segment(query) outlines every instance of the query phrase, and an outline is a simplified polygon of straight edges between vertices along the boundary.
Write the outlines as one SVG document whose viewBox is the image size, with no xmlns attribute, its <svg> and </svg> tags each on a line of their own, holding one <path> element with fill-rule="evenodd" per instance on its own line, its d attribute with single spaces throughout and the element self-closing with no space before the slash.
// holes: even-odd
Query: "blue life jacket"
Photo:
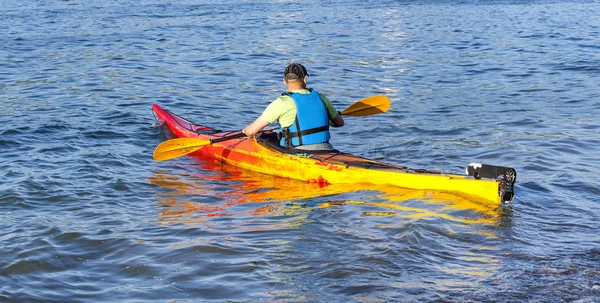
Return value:
<svg viewBox="0 0 600 303">
<path fill-rule="evenodd" d="M 329 117 L 326 108 L 317 91 L 311 90 L 310 94 L 291 93 L 286 93 L 294 100 L 297 111 L 295 123 L 284 129 L 280 125 L 281 135 L 280 145 L 284 147 L 292 148 L 296 146 L 328 142 L 330 138 L 329 127 Z"/>
</svg>

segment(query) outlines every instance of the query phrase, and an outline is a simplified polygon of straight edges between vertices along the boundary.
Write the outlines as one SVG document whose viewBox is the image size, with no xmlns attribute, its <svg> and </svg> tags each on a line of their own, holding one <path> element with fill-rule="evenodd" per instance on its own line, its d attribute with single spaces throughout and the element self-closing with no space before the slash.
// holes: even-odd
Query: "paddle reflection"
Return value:
<svg viewBox="0 0 600 303">
<path fill-rule="evenodd" d="M 198 158 L 189 169 L 170 171 L 158 171 L 148 179 L 154 185 L 167 191 L 157 191 L 159 202 L 165 208 L 161 213 L 160 223 L 205 223 L 213 217 L 246 216 L 305 215 L 314 209 L 349 207 L 358 208 L 362 216 L 394 216 L 406 221 L 437 217 L 450 221 L 471 224 L 498 224 L 500 213 L 497 205 L 483 201 L 478 201 L 448 193 L 431 191 L 405 189 L 392 186 L 375 186 L 371 184 L 333 185 L 325 186 L 261 174 L 222 164 L 211 159 Z"/>
</svg>

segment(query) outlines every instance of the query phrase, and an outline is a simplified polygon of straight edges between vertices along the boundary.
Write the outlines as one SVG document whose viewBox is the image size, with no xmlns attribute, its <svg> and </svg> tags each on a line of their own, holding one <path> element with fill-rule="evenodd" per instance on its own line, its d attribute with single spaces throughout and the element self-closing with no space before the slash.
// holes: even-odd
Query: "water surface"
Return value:
<svg viewBox="0 0 600 303">
<path fill-rule="evenodd" d="M 0 1 L 0 100 L 3 109 L 0 119 L 0 301 L 25 302 L 598 302 L 600 295 L 600 214 L 598 210 L 600 141 L 600 25 L 598 1 L 246 1 L 135 1 L 25 1 Z M 348 117 L 344 128 L 334 130 L 332 142 L 339 150 L 410 167 L 462 174 L 467 163 L 478 162 L 514 167 L 518 172 L 515 201 L 501 207 L 446 194 L 377 187 L 367 188 L 323 187 L 256 174 L 203 159 L 185 158 L 159 163 L 152 161 L 152 150 L 165 139 L 149 108 L 155 102 L 189 119 L 222 129 L 240 129 L 253 120 L 284 88 L 281 82 L 283 68 L 292 61 L 303 62 L 309 70 L 309 85 L 326 94 L 340 110 L 367 96 L 385 94 L 393 101 L 389 113 L 368 117 Z"/>
</svg>

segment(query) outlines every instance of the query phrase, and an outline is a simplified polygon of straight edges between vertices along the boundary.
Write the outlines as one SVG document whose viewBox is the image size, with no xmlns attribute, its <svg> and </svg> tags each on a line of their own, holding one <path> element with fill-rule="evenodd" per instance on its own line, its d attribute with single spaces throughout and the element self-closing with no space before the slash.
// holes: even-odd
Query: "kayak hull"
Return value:
<svg viewBox="0 0 600 303">
<path fill-rule="evenodd" d="M 268 130 L 253 138 L 244 137 L 220 142 L 205 146 L 190 155 L 197 153 L 220 160 L 234 166 L 266 174 L 325 185 L 330 184 L 347 184 L 362 183 L 380 185 L 390 185 L 413 189 L 441 191 L 499 203 L 510 202 L 513 196 L 512 192 L 514 180 L 509 180 L 510 184 L 505 180 L 476 178 L 464 175 L 446 174 L 422 170 L 416 170 L 371 160 L 337 151 L 302 153 L 291 153 L 277 146 L 275 135 Z M 152 108 L 158 119 L 164 121 L 165 128 L 177 137 L 185 138 L 216 139 L 236 134 L 240 132 L 223 132 L 188 121 L 154 104 Z"/>
</svg>

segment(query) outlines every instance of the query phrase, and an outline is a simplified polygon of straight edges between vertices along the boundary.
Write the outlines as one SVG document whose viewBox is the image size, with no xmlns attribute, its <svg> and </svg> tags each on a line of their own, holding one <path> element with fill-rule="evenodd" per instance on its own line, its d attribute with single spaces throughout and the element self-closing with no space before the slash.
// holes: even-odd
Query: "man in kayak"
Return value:
<svg viewBox="0 0 600 303">
<path fill-rule="evenodd" d="M 250 137 L 255 135 L 266 126 L 277 121 L 280 127 L 280 145 L 284 147 L 307 150 L 326 150 L 334 148 L 329 142 L 330 137 L 329 126 L 340 127 L 344 125 L 344 121 L 340 114 L 325 96 L 312 89 L 306 88 L 308 74 L 306 69 L 302 64 L 292 63 L 285 68 L 283 81 L 289 90 L 272 102 L 254 122 L 244 128 L 242 132 Z"/>
</svg>

